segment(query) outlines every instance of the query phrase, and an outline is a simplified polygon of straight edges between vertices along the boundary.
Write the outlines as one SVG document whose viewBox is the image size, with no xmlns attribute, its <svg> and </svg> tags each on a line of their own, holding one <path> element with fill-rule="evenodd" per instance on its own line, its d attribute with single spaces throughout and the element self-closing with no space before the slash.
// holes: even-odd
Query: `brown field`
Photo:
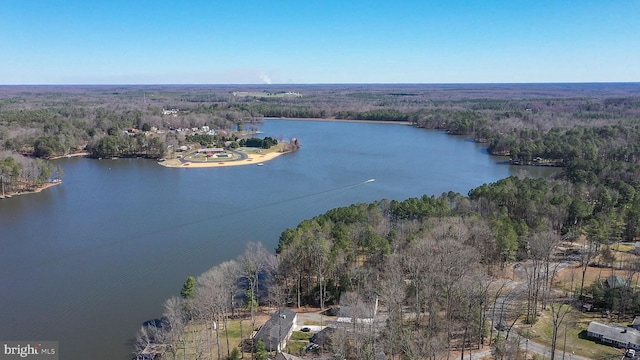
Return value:
<svg viewBox="0 0 640 360">
<path fill-rule="evenodd" d="M 250 318 L 246 317 L 241 320 L 229 320 L 226 329 L 222 328 L 219 331 L 219 340 L 215 330 L 201 322 L 188 325 L 184 337 L 184 341 L 178 343 L 175 358 L 180 359 L 189 360 L 217 358 L 219 342 L 220 352 L 223 358 L 234 348 L 241 350 L 240 345 L 243 338 L 249 338 L 254 330 Z M 255 330 L 263 325 L 269 317 L 267 314 L 260 313 L 255 315 Z M 227 332 L 229 340 L 229 346 L 227 346 Z M 167 354 L 167 358 L 172 358 L 172 354 Z"/>
<path fill-rule="evenodd" d="M 617 275 L 625 278 L 629 277 L 629 272 L 624 269 L 627 264 L 638 259 L 638 255 L 632 253 L 633 247 L 626 245 L 615 245 L 611 247 L 612 252 L 616 259 L 612 267 L 605 267 L 605 264 L 602 264 L 600 255 L 590 264 L 598 266 L 589 266 L 586 271 L 584 283 L 586 287 L 590 285 L 595 281 L 599 280 L 603 280 L 607 277 L 613 275 Z M 553 279 L 553 285 L 558 289 L 571 292 L 575 291 L 579 291 L 579 288 L 582 276 L 582 270 L 579 262 L 574 262 L 569 266 L 559 271 Z M 632 286 L 638 287 L 638 277 L 634 276 L 632 280 Z M 619 248 L 624 251 L 614 250 Z"/>
<path fill-rule="evenodd" d="M 553 284 L 555 288 L 562 290 L 571 292 L 575 291 L 579 291 L 582 275 L 582 270 L 579 263 L 574 263 L 568 267 L 559 271 L 554 278 Z M 595 281 L 602 280 L 611 275 L 618 275 L 624 277 L 628 276 L 625 270 L 616 270 L 609 268 L 589 266 L 586 271 L 584 284 L 586 288 Z"/>
</svg>

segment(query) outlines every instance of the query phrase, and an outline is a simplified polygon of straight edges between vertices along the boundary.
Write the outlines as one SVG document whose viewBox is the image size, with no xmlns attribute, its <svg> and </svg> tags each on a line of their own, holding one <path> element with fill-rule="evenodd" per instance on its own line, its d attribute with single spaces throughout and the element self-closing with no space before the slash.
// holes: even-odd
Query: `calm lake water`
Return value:
<svg viewBox="0 0 640 360">
<path fill-rule="evenodd" d="M 400 200 L 425 194 L 434 195 L 451 190 L 466 194 L 470 189 L 526 170 L 500 163 L 506 159 L 488 156 L 483 147 L 461 137 L 394 124 L 268 120 L 259 127 L 265 136 L 299 137 L 302 147 L 298 152 L 281 156 L 259 167 L 253 165 L 207 169 L 170 169 L 144 159 L 99 160 L 77 158 L 58 160 L 65 173 L 63 184 L 40 193 L 0 200 L 0 340 L 59 340 L 61 359 L 130 359 L 134 334 L 144 321 L 161 316 L 163 300 L 178 294 L 187 275 L 198 275 L 217 263 L 237 257 L 248 241 L 260 241 L 269 249 L 274 249 L 283 230 L 335 207 L 387 198 Z M 534 176 L 547 176 L 556 169 L 526 168 Z M 376 182 L 362 183 L 370 178 Z"/>
</svg>

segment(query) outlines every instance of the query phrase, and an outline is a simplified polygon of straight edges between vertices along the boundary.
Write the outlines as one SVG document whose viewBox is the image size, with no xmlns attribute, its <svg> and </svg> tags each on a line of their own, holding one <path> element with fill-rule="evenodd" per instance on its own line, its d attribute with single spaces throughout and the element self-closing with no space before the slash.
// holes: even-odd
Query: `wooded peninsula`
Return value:
<svg viewBox="0 0 640 360">
<path fill-rule="evenodd" d="M 87 151 L 91 157 L 146 157 L 154 159 L 176 157 L 180 148 L 195 144 L 234 148 L 240 140 L 233 132 L 255 130 L 254 126 L 269 117 L 404 122 L 419 128 L 439 130 L 486 144 L 490 154 L 509 156 L 511 164 L 561 167 L 561 175 L 554 179 L 511 177 L 475 188 L 465 194 L 418 195 L 410 199 L 386 199 L 334 209 L 283 231 L 275 255 L 256 244 L 250 244 L 244 254 L 185 282 L 180 296 L 167 300 L 162 319 L 144 326 L 137 337 L 137 355 L 161 353 L 170 358 L 238 358 L 237 344 L 249 337 L 260 312 L 284 308 L 316 308 L 331 320 L 330 308 L 350 309 L 348 326 L 336 327 L 328 341 L 313 349 L 329 358 L 373 359 L 382 354 L 389 359 L 436 359 L 468 356 L 468 350 L 490 349 L 490 356 L 500 359 L 525 359 L 529 340 L 548 346 L 551 352 L 568 349 L 587 358 L 604 358 L 625 353 L 593 341 L 590 323 L 630 323 L 640 311 L 640 294 L 637 277 L 640 261 L 634 245 L 640 234 L 640 83 L 607 84 L 392 85 L 131 86 L 0 86 L 0 176 L 7 192 L 24 191 L 62 177 L 62 171 L 49 159 Z M 245 350 L 262 359 L 269 350 L 255 343 Z M 282 350 L 304 356 L 311 347 L 290 345 Z M 213 341 L 199 339 L 202 331 L 216 334 Z M 251 319 L 251 328 L 242 330 L 242 319 Z M 378 303 L 381 317 L 368 309 Z M 230 331 L 239 321 L 240 335 Z M 306 340 L 299 330 L 293 334 Z"/>
</svg>

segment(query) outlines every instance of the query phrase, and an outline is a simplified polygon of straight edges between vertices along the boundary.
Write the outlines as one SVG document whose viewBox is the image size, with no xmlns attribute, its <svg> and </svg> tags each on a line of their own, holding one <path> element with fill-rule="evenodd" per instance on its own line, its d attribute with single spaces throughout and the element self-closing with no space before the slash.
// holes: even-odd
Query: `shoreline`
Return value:
<svg viewBox="0 0 640 360">
<path fill-rule="evenodd" d="M 64 158 L 79 157 L 85 157 L 90 155 L 90 153 L 88 152 L 80 152 L 78 153 L 74 153 L 68 154 L 61 156 L 57 156 L 49 158 L 48 160 L 55 160 Z"/>
<path fill-rule="evenodd" d="M 201 168 L 224 167 L 234 166 L 253 165 L 257 165 L 272 160 L 281 155 L 287 154 L 292 152 L 271 152 L 263 154 L 251 154 L 247 153 L 247 158 L 242 160 L 220 161 L 211 162 L 197 161 L 182 161 L 185 159 L 171 159 L 160 162 L 158 162 L 159 165 L 170 168 Z"/>
<path fill-rule="evenodd" d="M 0 199 L 7 199 L 16 196 L 31 194 L 39 193 L 45 190 L 54 186 L 62 184 L 62 180 L 55 180 L 57 181 L 53 181 L 45 183 L 41 186 L 31 191 L 18 192 L 10 193 L 6 193 L 4 196 L 0 194 Z"/>
<path fill-rule="evenodd" d="M 408 121 L 395 121 L 373 120 L 361 120 L 339 119 L 313 118 L 292 118 L 264 117 L 264 120 L 283 120 L 306 121 L 331 122 L 337 122 L 360 123 L 368 123 L 385 124 L 408 125 L 412 125 L 412 123 Z"/>
</svg>

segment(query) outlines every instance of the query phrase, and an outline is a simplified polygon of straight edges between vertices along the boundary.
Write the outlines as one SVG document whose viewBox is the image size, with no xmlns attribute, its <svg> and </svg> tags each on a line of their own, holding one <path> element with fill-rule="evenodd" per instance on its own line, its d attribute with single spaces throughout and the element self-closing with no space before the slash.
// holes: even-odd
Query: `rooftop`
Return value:
<svg viewBox="0 0 640 360">
<path fill-rule="evenodd" d="M 602 335 L 603 338 L 615 341 L 619 343 L 626 344 L 631 344 L 640 345 L 640 332 L 632 328 L 627 327 L 620 325 L 608 325 L 596 322 L 591 322 L 589 326 L 587 331 L 591 333 L 598 334 Z"/>
</svg>

